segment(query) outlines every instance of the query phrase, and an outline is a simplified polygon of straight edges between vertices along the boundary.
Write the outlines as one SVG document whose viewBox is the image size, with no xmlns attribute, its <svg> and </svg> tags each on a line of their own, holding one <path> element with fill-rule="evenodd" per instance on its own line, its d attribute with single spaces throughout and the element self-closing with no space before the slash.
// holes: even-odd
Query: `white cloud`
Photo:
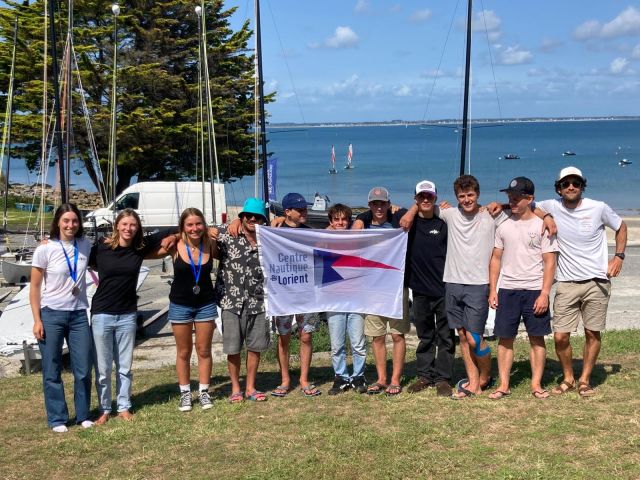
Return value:
<svg viewBox="0 0 640 480">
<path fill-rule="evenodd" d="M 366 0 L 357 0 L 356 4 L 354 8 L 354 12 L 362 14 L 366 13 L 370 13 L 371 9 L 370 1 Z"/>
<path fill-rule="evenodd" d="M 395 96 L 402 97 L 410 96 L 412 92 L 411 88 L 410 87 L 406 85 L 401 85 L 403 86 L 397 87 L 392 91 Z"/>
<path fill-rule="evenodd" d="M 532 60 L 533 56 L 530 51 L 521 49 L 521 47 L 517 45 L 508 47 L 500 53 L 500 63 L 503 65 L 516 65 L 528 63 Z"/>
<path fill-rule="evenodd" d="M 409 18 L 410 21 L 414 23 L 422 23 L 427 21 L 432 17 L 432 13 L 431 10 L 427 9 L 420 9 L 422 10 L 417 10 L 412 13 Z"/>
<path fill-rule="evenodd" d="M 640 10 L 630 5 L 612 20 L 604 24 L 596 20 L 589 20 L 580 25 L 574 30 L 573 37 L 577 40 L 584 41 L 596 38 L 612 38 L 631 35 L 636 35 L 640 34 Z"/>
<path fill-rule="evenodd" d="M 574 30 L 573 37 L 577 40 L 582 41 L 590 39 L 599 36 L 601 26 L 599 22 L 594 20 L 589 20 L 580 25 Z"/>
<path fill-rule="evenodd" d="M 362 82 L 357 74 L 354 74 L 344 80 L 339 82 L 335 82 L 329 86 L 322 89 L 322 92 L 327 95 L 334 97 L 373 97 L 385 92 L 385 88 L 382 84 Z"/>
<path fill-rule="evenodd" d="M 561 41 L 549 38 L 544 38 L 539 48 L 539 50 L 543 52 L 548 53 L 555 51 L 564 44 L 563 43 L 562 41 Z"/>
<path fill-rule="evenodd" d="M 359 41 L 359 37 L 350 27 L 346 26 L 338 26 L 335 31 L 334 35 L 325 40 L 325 46 L 331 48 L 346 48 L 355 47 Z"/>
<path fill-rule="evenodd" d="M 527 75 L 530 77 L 539 77 L 544 76 L 548 74 L 548 72 L 546 69 L 536 68 L 532 68 L 528 70 Z"/>
<path fill-rule="evenodd" d="M 485 29 L 489 32 L 496 32 L 500 30 L 501 24 L 501 20 L 494 11 L 490 10 L 485 10 L 477 13 L 472 20 L 472 27 L 474 31 L 484 31 Z"/>
<path fill-rule="evenodd" d="M 627 73 L 628 68 L 629 66 L 629 62 L 626 58 L 622 57 L 616 57 L 611 63 L 609 69 L 610 73 L 617 75 Z"/>
<path fill-rule="evenodd" d="M 631 55 L 632 58 L 636 59 L 640 59 L 640 43 L 633 48 Z"/>
<path fill-rule="evenodd" d="M 605 38 L 617 37 L 619 36 L 640 34 L 640 11 L 633 6 L 629 6 L 615 18 L 611 21 L 602 26 L 601 36 Z"/>
</svg>

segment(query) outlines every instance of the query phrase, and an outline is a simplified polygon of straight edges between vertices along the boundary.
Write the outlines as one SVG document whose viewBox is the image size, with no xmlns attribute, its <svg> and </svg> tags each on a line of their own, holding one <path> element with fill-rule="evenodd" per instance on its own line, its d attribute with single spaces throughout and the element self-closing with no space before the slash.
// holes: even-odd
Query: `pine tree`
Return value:
<svg viewBox="0 0 640 480">
<path fill-rule="evenodd" d="M 134 176 L 140 180 L 157 179 L 176 180 L 192 178 L 196 170 L 198 114 L 198 19 L 194 11 L 195 2 L 183 0 L 124 0 L 118 17 L 117 134 L 118 192 L 127 187 Z M 214 119 L 221 179 L 225 181 L 253 173 L 253 139 L 251 128 L 254 121 L 253 55 L 247 52 L 247 44 L 252 33 L 247 22 L 237 31 L 230 30 L 229 18 L 236 9 L 224 9 L 223 0 L 214 0 L 206 4 L 208 53 Z M 43 74 L 43 43 L 44 5 L 42 0 L 29 4 L 15 3 L 9 0 L 0 10 L 0 91 L 7 91 L 13 20 L 18 15 L 20 24 L 15 86 L 13 133 L 15 155 L 26 159 L 30 168 L 36 168 L 40 157 Z M 107 169 L 113 50 L 113 16 L 110 2 L 99 0 L 76 0 L 73 6 L 73 38 L 80 72 L 103 172 Z M 83 165 L 89 162 L 86 129 L 80 106 L 78 89 L 74 89 L 74 154 Z M 58 51 L 62 53 L 67 27 L 67 5 L 58 14 Z M 6 95 L 0 98 L 0 112 L 4 112 Z"/>
</svg>

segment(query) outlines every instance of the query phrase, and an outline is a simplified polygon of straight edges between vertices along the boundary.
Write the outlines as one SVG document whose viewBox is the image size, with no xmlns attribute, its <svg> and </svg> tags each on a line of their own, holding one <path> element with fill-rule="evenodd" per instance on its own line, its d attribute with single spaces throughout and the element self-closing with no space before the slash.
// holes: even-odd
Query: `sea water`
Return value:
<svg viewBox="0 0 640 480">
<path fill-rule="evenodd" d="M 456 126 L 402 125 L 388 126 L 361 126 L 270 128 L 268 132 L 268 149 L 278 160 L 277 197 L 279 201 L 287 192 L 299 192 L 312 202 L 315 192 L 328 196 L 332 202 L 342 202 L 354 206 L 366 205 L 368 191 L 375 186 L 384 186 L 389 190 L 393 204 L 407 206 L 412 202 L 415 184 L 424 178 L 436 182 L 440 199 L 454 201 L 452 185 L 459 173 L 460 157 L 460 131 Z M 515 176 L 526 176 L 535 182 L 537 199 L 555 198 L 554 181 L 560 169 L 570 165 L 580 168 L 588 181 L 586 196 L 606 202 L 621 213 L 640 214 L 640 201 L 636 194 L 640 189 L 640 120 L 611 120 L 607 121 L 555 121 L 508 123 L 497 126 L 472 126 L 470 133 L 470 152 L 466 170 L 477 177 L 481 186 L 481 203 L 506 200 L 506 194 L 498 192 Z M 242 205 L 246 198 L 255 194 L 253 176 L 248 176 L 230 184 L 226 187 L 228 204 Z M 27 172 L 22 161 L 12 160 L 11 182 L 30 183 L 37 181 L 35 175 Z M 75 187 L 93 190 L 87 175 L 78 175 L 71 173 L 71 182 Z M 353 144 L 353 170 L 344 170 L 348 144 Z M 335 145 L 337 174 L 330 174 L 331 145 Z M 623 158 L 633 161 L 632 165 L 622 167 L 617 164 Z M 504 160 L 505 154 L 517 154 L 520 160 Z M 564 151 L 574 151 L 576 156 L 562 156 Z"/>
<path fill-rule="evenodd" d="M 378 126 L 319 127 L 294 129 L 270 129 L 268 133 L 268 150 L 278 158 L 277 195 L 278 201 L 288 192 L 299 192 L 312 202 L 315 192 L 327 195 L 332 202 L 342 202 L 351 205 L 366 205 L 368 191 L 375 186 L 384 186 L 389 190 L 393 204 L 408 206 L 412 201 L 415 186 L 422 178 L 436 182 L 440 199 L 454 200 L 452 184 L 460 171 L 460 133 L 457 127 L 406 125 Z M 607 121 L 557 121 L 508 123 L 497 126 L 472 126 L 470 134 L 470 151 L 466 170 L 478 178 L 481 186 L 481 204 L 495 200 L 506 201 L 506 195 L 498 190 L 506 188 L 513 177 L 526 176 L 534 182 L 538 200 L 555 198 L 554 181 L 561 168 L 572 165 L 581 169 L 588 182 L 586 196 L 606 202 L 616 210 L 626 214 L 640 214 L 640 201 L 636 194 L 640 187 L 640 120 L 611 120 Z M 254 195 L 254 177 L 245 177 L 227 188 L 227 203 L 241 205 L 245 198 Z M 349 143 L 353 145 L 353 170 L 344 170 Z M 330 174 L 331 145 L 335 145 L 337 174 Z M 632 165 L 622 167 L 617 163 L 623 158 L 633 161 Z M 520 158 L 516 160 L 504 160 L 505 154 L 517 154 Z M 562 156 L 565 151 L 575 152 L 576 156 Z"/>
</svg>

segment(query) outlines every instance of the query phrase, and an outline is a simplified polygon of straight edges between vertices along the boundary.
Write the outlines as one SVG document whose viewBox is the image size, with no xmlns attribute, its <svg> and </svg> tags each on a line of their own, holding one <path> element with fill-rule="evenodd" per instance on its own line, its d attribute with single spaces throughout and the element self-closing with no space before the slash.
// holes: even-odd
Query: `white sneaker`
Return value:
<svg viewBox="0 0 640 480">
<path fill-rule="evenodd" d="M 56 433 L 64 433 L 68 432 L 68 428 L 64 425 L 59 425 L 52 427 L 52 431 Z"/>
<path fill-rule="evenodd" d="M 81 423 L 81 427 L 85 429 L 90 428 L 94 426 L 94 422 L 89 420 L 86 420 Z"/>
</svg>

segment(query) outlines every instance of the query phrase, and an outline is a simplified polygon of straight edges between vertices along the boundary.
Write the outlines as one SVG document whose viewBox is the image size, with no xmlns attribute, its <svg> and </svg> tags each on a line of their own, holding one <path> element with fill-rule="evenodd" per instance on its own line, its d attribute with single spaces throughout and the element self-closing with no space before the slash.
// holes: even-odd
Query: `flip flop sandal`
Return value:
<svg viewBox="0 0 640 480">
<path fill-rule="evenodd" d="M 385 392 L 388 387 L 388 386 L 377 382 L 370 385 L 369 386 L 366 393 L 370 395 L 376 395 Z"/>
<path fill-rule="evenodd" d="M 455 387 L 457 392 L 461 392 L 463 389 L 462 385 L 466 384 L 464 383 L 469 383 L 469 382 L 468 378 L 463 378 L 457 382 L 456 387 Z"/>
<path fill-rule="evenodd" d="M 596 395 L 596 391 L 595 390 L 592 386 L 585 382 L 580 382 L 578 388 L 578 392 L 580 396 L 580 397 L 584 398 L 589 397 Z"/>
<path fill-rule="evenodd" d="M 549 392 L 547 390 L 543 389 L 544 390 L 538 390 L 531 392 L 532 396 L 536 398 L 537 399 L 543 400 L 549 398 L 550 396 Z"/>
<path fill-rule="evenodd" d="M 272 396 L 281 398 L 286 396 L 290 391 L 290 387 L 285 385 L 281 385 L 277 387 L 271 392 Z"/>
<path fill-rule="evenodd" d="M 568 382 L 564 379 L 563 381 L 551 390 L 551 394 L 554 395 L 562 395 L 567 393 L 576 389 L 575 382 L 573 384 Z M 562 387 L 564 386 L 565 388 Z"/>
<path fill-rule="evenodd" d="M 457 388 L 457 392 L 451 395 L 450 398 L 453 400 L 463 400 L 477 396 L 476 395 L 476 394 L 465 388 L 458 384 Z M 463 396 L 459 396 L 459 393 L 465 394 Z"/>
<path fill-rule="evenodd" d="M 267 400 L 266 394 L 264 392 L 258 391 L 257 390 L 246 396 L 247 400 L 255 402 L 263 402 Z"/>
<path fill-rule="evenodd" d="M 511 392 L 501 390 L 497 390 L 495 391 L 489 395 L 489 399 L 494 400 L 500 400 L 511 395 Z"/>
<path fill-rule="evenodd" d="M 321 393 L 314 384 L 311 384 L 301 388 L 301 393 L 306 397 L 313 397 L 321 395 Z"/>
<path fill-rule="evenodd" d="M 244 400 L 244 396 L 242 392 L 237 392 L 239 393 L 233 393 L 228 399 L 229 403 L 240 403 Z"/>
<path fill-rule="evenodd" d="M 390 384 L 385 390 L 385 394 L 388 396 L 392 396 L 399 395 L 402 391 L 402 387 L 399 385 L 394 384 Z"/>
</svg>

